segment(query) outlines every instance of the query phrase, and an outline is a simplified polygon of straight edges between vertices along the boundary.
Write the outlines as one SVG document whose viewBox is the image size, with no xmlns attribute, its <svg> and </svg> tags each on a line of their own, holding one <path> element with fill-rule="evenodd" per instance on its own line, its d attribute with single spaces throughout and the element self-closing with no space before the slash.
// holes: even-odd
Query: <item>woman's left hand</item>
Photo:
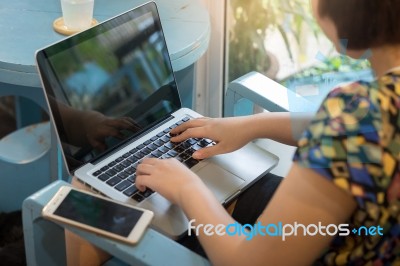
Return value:
<svg viewBox="0 0 400 266">
<path fill-rule="evenodd" d="M 197 175 L 190 171 L 186 166 L 175 159 L 164 159 L 146 158 L 138 165 L 137 170 L 136 186 L 137 186 L 139 190 L 143 191 L 147 188 L 151 189 L 159 193 L 170 201 L 181 206 L 184 197 L 184 193 L 188 193 L 192 188 L 204 185 Z"/>
</svg>

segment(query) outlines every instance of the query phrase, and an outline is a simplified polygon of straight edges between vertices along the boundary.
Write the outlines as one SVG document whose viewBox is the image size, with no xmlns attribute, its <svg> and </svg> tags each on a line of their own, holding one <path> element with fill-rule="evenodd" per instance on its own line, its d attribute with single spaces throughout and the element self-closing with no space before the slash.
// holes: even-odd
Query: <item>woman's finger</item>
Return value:
<svg viewBox="0 0 400 266">
<path fill-rule="evenodd" d="M 204 148 L 203 148 L 193 153 L 192 157 L 195 159 L 205 159 L 219 154 L 224 153 L 221 149 L 220 145 L 218 144 L 215 145 Z"/>
<path fill-rule="evenodd" d="M 137 175 L 151 175 L 154 170 L 154 166 L 149 164 L 143 163 L 144 162 L 140 163 L 137 167 Z"/>
<path fill-rule="evenodd" d="M 171 134 L 180 134 L 190 128 L 194 128 L 203 126 L 208 118 L 199 118 L 191 120 L 190 120 L 178 126 L 171 130 Z"/>
<path fill-rule="evenodd" d="M 147 175 L 144 175 L 138 174 L 136 178 L 135 184 L 138 189 L 143 192 L 144 191 L 145 191 L 147 187 L 151 187 L 150 188 L 152 187 L 148 184 L 151 177 Z"/>
<path fill-rule="evenodd" d="M 206 136 L 205 132 L 204 127 L 198 127 L 194 128 L 190 128 L 178 135 L 173 137 L 171 137 L 171 141 L 174 142 L 181 142 L 186 140 L 190 138 L 203 138 L 208 137 L 210 136 Z"/>
</svg>

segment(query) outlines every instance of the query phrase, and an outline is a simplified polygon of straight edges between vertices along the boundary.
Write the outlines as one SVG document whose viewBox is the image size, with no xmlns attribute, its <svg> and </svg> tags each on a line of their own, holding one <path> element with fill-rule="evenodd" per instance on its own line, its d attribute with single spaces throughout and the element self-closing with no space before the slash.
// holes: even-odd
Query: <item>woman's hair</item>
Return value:
<svg viewBox="0 0 400 266">
<path fill-rule="evenodd" d="M 348 49 L 358 50 L 371 48 L 389 44 L 400 44 L 400 0 L 319 0 L 319 6 L 318 11 L 320 16 L 330 18 L 336 26 L 339 39 L 348 41 Z"/>
</svg>

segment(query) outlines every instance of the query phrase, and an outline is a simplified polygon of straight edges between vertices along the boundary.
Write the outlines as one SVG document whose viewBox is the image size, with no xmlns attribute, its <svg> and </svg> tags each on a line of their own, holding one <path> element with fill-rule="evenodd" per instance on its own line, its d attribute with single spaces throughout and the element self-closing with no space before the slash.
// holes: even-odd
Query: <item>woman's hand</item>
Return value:
<svg viewBox="0 0 400 266">
<path fill-rule="evenodd" d="M 199 189 L 204 185 L 197 175 L 190 171 L 186 166 L 175 159 L 164 159 L 146 158 L 138 165 L 136 175 L 137 173 L 136 184 L 137 188 L 141 191 L 143 191 L 147 188 L 151 189 L 159 193 L 173 203 L 181 206 L 184 197 L 184 193 L 189 193 L 194 190 L 190 189 L 191 188 Z"/>
<path fill-rule="evenodd" d="M 204 159 L 214 155 L 232 152 L 242 147 L 252 140 L 251 131 L 246 125 L 246 122 L 250 119 L 247 117 L 236 117 L 234 118 L 200 118 L 191 120 L 171 130 L 171 135 L 178 135 L 171 138 L 171 141 L 176 142 L 180 142 L 190 138 L 207 138 L 216 142 L 216 145 L 204 148 L 197 151 L 193 154 L 193 158 L 198 159 Z"/>
</svg>

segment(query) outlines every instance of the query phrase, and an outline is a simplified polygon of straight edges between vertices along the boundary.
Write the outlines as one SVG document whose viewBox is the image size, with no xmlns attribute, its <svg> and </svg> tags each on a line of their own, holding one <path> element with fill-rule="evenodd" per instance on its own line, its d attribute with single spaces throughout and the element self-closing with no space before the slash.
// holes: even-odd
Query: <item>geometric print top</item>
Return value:
<svg viewBox="0 0 400 266">
<path fill-rule="evenodd" d="M 348 222 L 351 232 L 349 236 L 337 236 L 315 264 L 321 265 L 400 265 L 400 70 L 395 70 L 370 83 L 358 82 L 335 89 L 325 99 L 313 120 L 298 142 L 299 146 L 294 156 L 294 160 L 303 167 L 311 168 L 353 196 L 357 203 L 357 207 Z M 379 225 L 382 229 L 383 236 L 376 234 L 360 234 L 352 231 L 363 226 L 367 227 Z"/>
</svg>

